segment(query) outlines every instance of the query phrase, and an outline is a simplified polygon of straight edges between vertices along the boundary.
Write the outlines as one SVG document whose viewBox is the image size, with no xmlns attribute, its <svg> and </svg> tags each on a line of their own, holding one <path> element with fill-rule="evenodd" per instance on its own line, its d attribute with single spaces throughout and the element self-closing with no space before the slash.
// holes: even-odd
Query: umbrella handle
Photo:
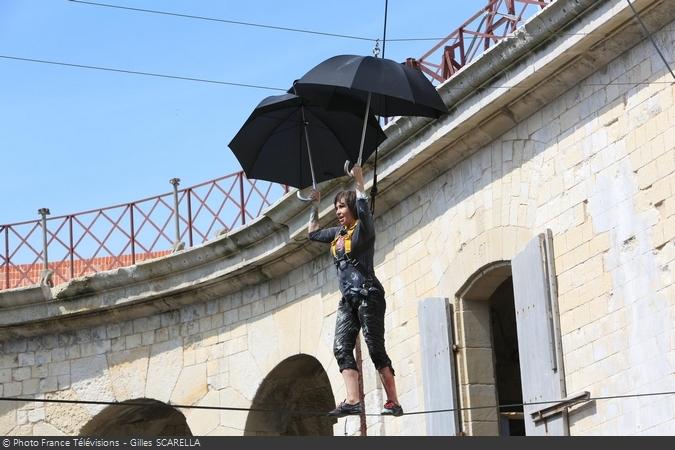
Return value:
<svg viewBox="0 0 675 450">
<path fill-rule="evenodd" d="M 356 164 L 360 166 L 362 162 L 362 156 L 367 126 L 372 94 L 372 92 L 368 92 L 368 94 L 365 111 L 363 125 L 359 152 L 359 156 Z M 344 165 L 344 169 L 345 173 L 351 177 L 354 177 L 349 170 L 350 160 L 346 160 Z"/>
<path fill-rule="evenodd" d="M 345 174 L 351 177 L 353 177 L 353 176 L 349 169 L 351 162 L 350 160 L 346 160 L 344 164 L 344 170 Z"/>
<path fill-rule="evenodd" d="M 310 202 L 313 200 L 309 197 L 303 197 L 301 194 L 300 190 L 299 190 L 295 192 L 298 199 L 304 202 Z"/>
</svg>

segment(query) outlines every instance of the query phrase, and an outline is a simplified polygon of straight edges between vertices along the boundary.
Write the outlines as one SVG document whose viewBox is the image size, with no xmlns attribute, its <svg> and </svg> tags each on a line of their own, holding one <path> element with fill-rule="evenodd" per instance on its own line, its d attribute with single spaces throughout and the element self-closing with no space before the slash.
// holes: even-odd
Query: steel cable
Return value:
<svg viewBox="0 0 675 450">
<path fill-rule="evenodd" d="M 292 410 L 277 408 L 252 408 L 221 406 L 191 405 L 186 405 L 167 403 L 166 405 L 174 408 L 185 409 L 194 409 L 224 411 L 233 411 L 276 414 L 283 413 L 299 416 L 324 416 L 328 414 L 324 411 Z M 152 406 L 147 403 L 136 401 L 105 401 L 58 399 L 45 399 L 14 397 L 0 397 L 0 401 L 11 402 L 30 402 L 39 403 L 72 404 L 113 406 L 134 406 L 145 407 Z M 503 404 L 483 406 L 461 407 L 407 412 L 403 415 L 420 415 L 484 409 L 498 409 L 517 408 L 526 406 L 547 405 L 563 402 L 564 399 L 543 401 Z M 675 391 L 661 391 L 663 392 L 597 396 L 593 396 L 576 401 L 573 405 L 603 400 L 635 398 L 674 395 Z M 382 416 L 382 414 L 366 413 L 366 416 Z"/>
</svg>

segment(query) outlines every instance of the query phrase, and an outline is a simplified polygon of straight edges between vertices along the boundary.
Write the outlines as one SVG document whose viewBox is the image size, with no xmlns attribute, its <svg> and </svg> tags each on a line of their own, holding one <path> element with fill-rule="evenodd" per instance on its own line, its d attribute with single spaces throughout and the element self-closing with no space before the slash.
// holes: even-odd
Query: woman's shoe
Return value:
<svg viewBox="0 0 675 450">
<path fill-rule="evenodd" d="M 362 411 L 360 403 L 353 404 L 348 404 L 345 400 L 339 404 L 336 408 L 329 412 L 328 411 L 328 416 L 334 417 L 338 418 L 343 417 L 350 415 L 359 415 Z"/>
<path fill-rule="evenodd" d="M 384 405 L 381 414 L 384 415 L 391 415 L 397 417 L 402 416 L 404 413 L 402 407 L 398 404 L 390 400 L 388 400 Z"/>
</svg>

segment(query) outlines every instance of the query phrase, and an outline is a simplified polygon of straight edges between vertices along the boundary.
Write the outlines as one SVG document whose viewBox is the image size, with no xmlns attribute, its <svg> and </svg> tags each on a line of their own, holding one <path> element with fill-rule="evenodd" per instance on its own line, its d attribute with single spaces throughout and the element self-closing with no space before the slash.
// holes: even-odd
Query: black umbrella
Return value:
<svg viewBox="0 0 675 450">
<path fill-rule="evenodd" d="M 342 171 L 344 159 L 354 158 L 358 155 L 359 137 L 358 133 L 362 124 L 360 116 L 348 111 L 329 110 L 320 106 L 311 104 L 301 97 L 291 94 L 266 97 L 254 110 L 229 145 L 249 178 L 260 179 L 289 185 L 300 189 L 310 186 L 316 187 L 316 183 L 342 176 Z M 386 137 L 375 118 L 371 114 L 367 123 L 368 133 L 364 151 L 369 156 Z M 320 150 L 312 156 L 312 147 Z"/>
<path fill-rule="evenodd" d="M 330 109 L 343 109 L 346 96 L 358 99 L 365 104 L 366 117 L 372 112 L 381 116 L 392 116 L 407 115 L 437 118 L 446 113 L 447 108 L 436 90 L 431 83 L 420 71 L 388 59 L 369 56 L 339 55 L 328 59 L 314 67 L 295 83 L 296 93 L 315 103 L 323 105 Z M 362 140 L 366 131 L 364 126 L 362 130 Z M 362 162 L 361 152 L 357 164 Z"/>
</svg>

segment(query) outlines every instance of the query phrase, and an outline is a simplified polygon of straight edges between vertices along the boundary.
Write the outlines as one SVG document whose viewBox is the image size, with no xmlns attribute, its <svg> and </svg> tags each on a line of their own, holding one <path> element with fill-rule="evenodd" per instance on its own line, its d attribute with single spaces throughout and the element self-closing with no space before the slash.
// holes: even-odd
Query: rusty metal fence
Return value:
<svg viewBox="0 0 675 450">
<path fill-rule="evenodd" d="M 229 175 L 181 190 L 177 190 L 179 179 L 172 179 L 174 192 L 125 204 L 68 215 L 48 218 L 49 210 L 40 209 L 41 219 L 0 226 L 0 289 L 8 289 L 40 283 L 57 284 L 92 273 L 135 264 L 141 261 L 165 255 L 183 245 L 190 247 L 200 244 L 222 232 L 235 228 L 258 216 L 262 210 L 287 192 L 289 188 L 266 182 L 246 179 L 243 172 L 236 172 Z M 485 6 L 419 58 L 407 58 L 406 64 L 421 70 L 434 82 L 443 82 L 515 30 L 527 18 L 556 0 L 487 0 Z"/>
<path fill-rule="evenodd" d="M 474 60 L 484 52 L 515 31 L 526 19 L 556 0 L 487 0 L 486 5 L 468 19 L 428 51 L 418 58 L 407 58 L 406 64 L 419 69 L 424 73 L 434 82 L 442 82 L 450 78 L 462 68 Z"/>
<path fill-rule="evenodd" d="M 288 192 L 287 187 L 264 181 L 246 179 L 244 172 L 237 172 L 184 189 L 178 190 L 179 179 L 171 179 L 175 191 L 133 202 L 62 216 L 48 217 L 49 209 L 40 209 L 41 219 L 0 226 L 0 290 L 37 284 L 45 280 L 49 284 L 59 284 L 80 276 L 131 265 L 167 254 L 183 245 L 190 247 L 200 244 L 224 232 L 245 224 L 260 215 L 263 210 Z M 50 271 L 49 279 L 43 280 L 46 268 Z"/>
</svg>

